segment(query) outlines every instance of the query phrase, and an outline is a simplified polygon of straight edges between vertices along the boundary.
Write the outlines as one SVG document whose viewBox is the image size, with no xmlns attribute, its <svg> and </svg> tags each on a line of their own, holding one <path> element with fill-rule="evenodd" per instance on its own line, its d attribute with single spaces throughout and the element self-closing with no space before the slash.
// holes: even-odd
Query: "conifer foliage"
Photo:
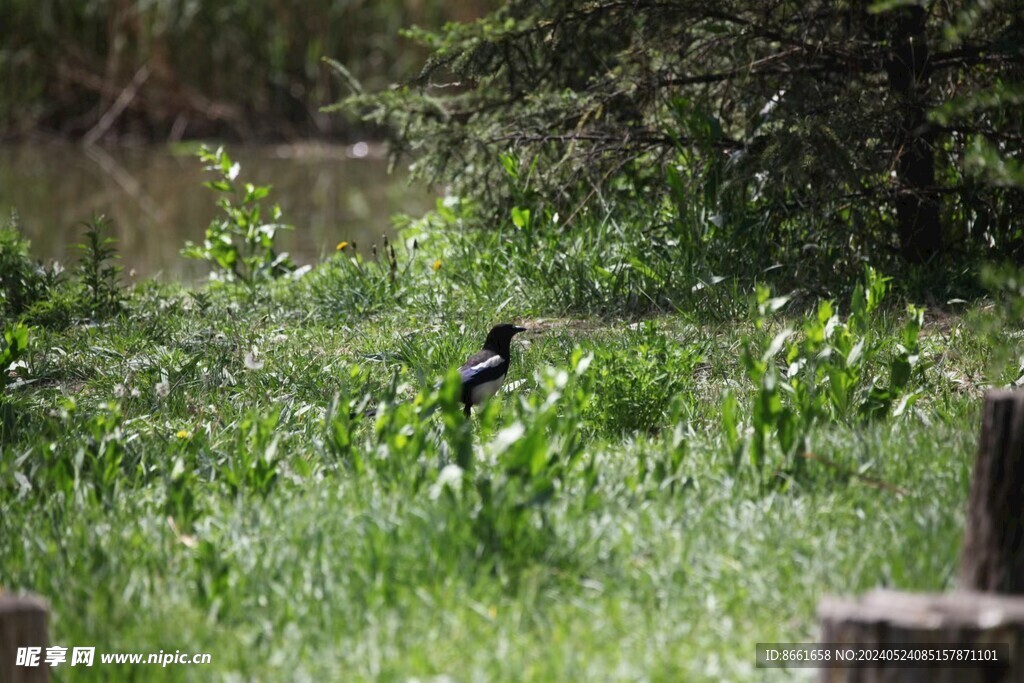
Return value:
<svg viewBox="0 0 1024 683">
<path fill-rule="evenodd" d="M 383 92 L 354 94 L 339 105 L 387 127 L 395 153 L 413 153 L 417 170 L 506 217 L 509 202 L 528 199 L 564 217 L 627 204 L 613 199 L 624 196 L 657 207 L 664 201 L 688 213 L 677 219 L 707 221 L 707 236 L 724 244 L 775 245 L 821 252 L 854 262 L 864 254 L 898 258 L 911 263 L 948 259 L 967 250 L 1008 250 L 1021 241 L 1022 177 L 1019 161 L 1024 145 L 1020 107 L 1024 97 L 1024 27 L 1016 0 L 833 2 L 826 0 L 514 0 L 477 22 L 448 24 L 441 32 L 408 31 L 433 52 L 417 79 Z"/>
</svg>

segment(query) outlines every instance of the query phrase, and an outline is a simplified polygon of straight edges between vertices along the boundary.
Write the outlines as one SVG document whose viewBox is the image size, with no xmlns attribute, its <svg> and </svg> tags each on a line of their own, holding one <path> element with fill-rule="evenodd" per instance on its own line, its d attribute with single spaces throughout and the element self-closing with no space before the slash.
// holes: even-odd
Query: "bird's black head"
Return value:
<svg viewBox="0 0 1024 683">
<path fill-rule="evenodd" d="M 494 326 L 488 334 L 484 346 L 484 348 L 495 352 L 507 357 L 511 341 L 514 335 L 524 331 L 528 328 L 517 326 L 509 323 L 505 323 Z"/>
</svg>

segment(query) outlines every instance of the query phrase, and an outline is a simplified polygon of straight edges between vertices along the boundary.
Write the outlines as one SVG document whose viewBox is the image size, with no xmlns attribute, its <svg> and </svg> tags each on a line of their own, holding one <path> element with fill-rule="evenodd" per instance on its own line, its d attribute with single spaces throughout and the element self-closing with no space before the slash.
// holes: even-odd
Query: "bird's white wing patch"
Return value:
<svg viewBox="0 0 1024 683">
<path fill-rule="evenodd" d="M 500 355 L 495 355 L 480 363 L 469 368 L 469 372 L 472 373 L 478 372 L 482 370 L 498 366 L 504 362 Z"/>
</svg>

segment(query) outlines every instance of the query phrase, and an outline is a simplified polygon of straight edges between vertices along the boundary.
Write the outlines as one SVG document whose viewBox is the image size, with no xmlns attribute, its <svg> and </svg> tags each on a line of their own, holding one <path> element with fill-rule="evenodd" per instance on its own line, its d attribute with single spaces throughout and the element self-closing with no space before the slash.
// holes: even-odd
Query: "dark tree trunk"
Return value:
<svg viewBox="0 0 1024 683">
<path fill-rule="evenodd" d="M 943 244 L 938 195 L 935 191 L 935 160 L 933 147 L 934 133 L 927 119 L 925 100 L 928 83 L 928 50 L 925 33 L 926 14 L 923 7 L 915 6 L 898 10 L 892 41 L 892 54 L 886 65 L 890 88 L 896 93 L 903 115 L 896 141 L 896 170 L 898 186 L 895 202 L 899 232 L 901 254 L 908 262 L 921 263 L 943 252 Z"/>
<path fill-rule="evenodd" d="M 1024 392 L 1010 391 L 991 391 L 986 395 L 982 419 L 982 429 L 971 486 L 970 501 L 962 555 L 961 584 L 969 590 L 1024 595 Z"/>
</svg>

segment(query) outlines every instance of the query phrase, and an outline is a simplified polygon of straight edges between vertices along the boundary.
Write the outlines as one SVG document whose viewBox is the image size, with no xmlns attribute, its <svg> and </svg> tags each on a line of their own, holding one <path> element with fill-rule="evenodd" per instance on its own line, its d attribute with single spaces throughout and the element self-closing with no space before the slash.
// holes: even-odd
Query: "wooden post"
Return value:
<svg viewBox="0 0 1024 683">
<path fill-rule="evenodd" d="M 916 594 L 878 589 L 856 599 L 826 598 L 819 604 L 818 612 L 821 623 L 821 643 L 843 644 L 856 651 L 858 645 L 875 647 L 910 648 L 930 645 L 948 647 L 987 649 L 994 644 L 1009 644 L 1009 660 L 1004 667 L 970 667 L 939 666 L 917 668 L 888 664 L 867 668 L 822 668 L 819 681 L 825 683 L 1008 683 L 1024 681 L 1024 597 L 1013 598 L 963 591 L 946 594 Z"/>
<path fill-rule="evenodd" d="M 961 567 L 961 584 L 964 589 L 1009 594 L 1024 594 L 1024 392 L 992 391 L 986 395 L 982 420 L 982 428 L 971 488 Z"/>
<path fill-rule="evenodd" d="M 897 647 L 930 644 L 971 648 L 1004 643 L 1009 649 L 1006 667 L 965 669 L 952 667 L 910 668 L 885 664 L 876 668 L 821 668 L 821 683 L 998 683 L 1024 682 L 1024 392 L 994 391 L 986 393 L 980 439 L 971 486 L 960 574 L 961 590 L 943 596 L 877 591 L 857 599 L 825 598 L 819 605 L 822 643 L 856 644 Z"/>
<path fill-rule="evenodd" d="M 47 620 L 48 608 L 46 603 L 37 597 L 29 595 L 12 595 L 0 592 L 0 681 L 14 683 L 48 683 L 50 666 L 45 665 L 45 655 L 48 644 L 47 629 Z M 35 667 L 17 666 L 17 649 L 26 647 L 40 647 L 40 666 Z"/>
</svg>

